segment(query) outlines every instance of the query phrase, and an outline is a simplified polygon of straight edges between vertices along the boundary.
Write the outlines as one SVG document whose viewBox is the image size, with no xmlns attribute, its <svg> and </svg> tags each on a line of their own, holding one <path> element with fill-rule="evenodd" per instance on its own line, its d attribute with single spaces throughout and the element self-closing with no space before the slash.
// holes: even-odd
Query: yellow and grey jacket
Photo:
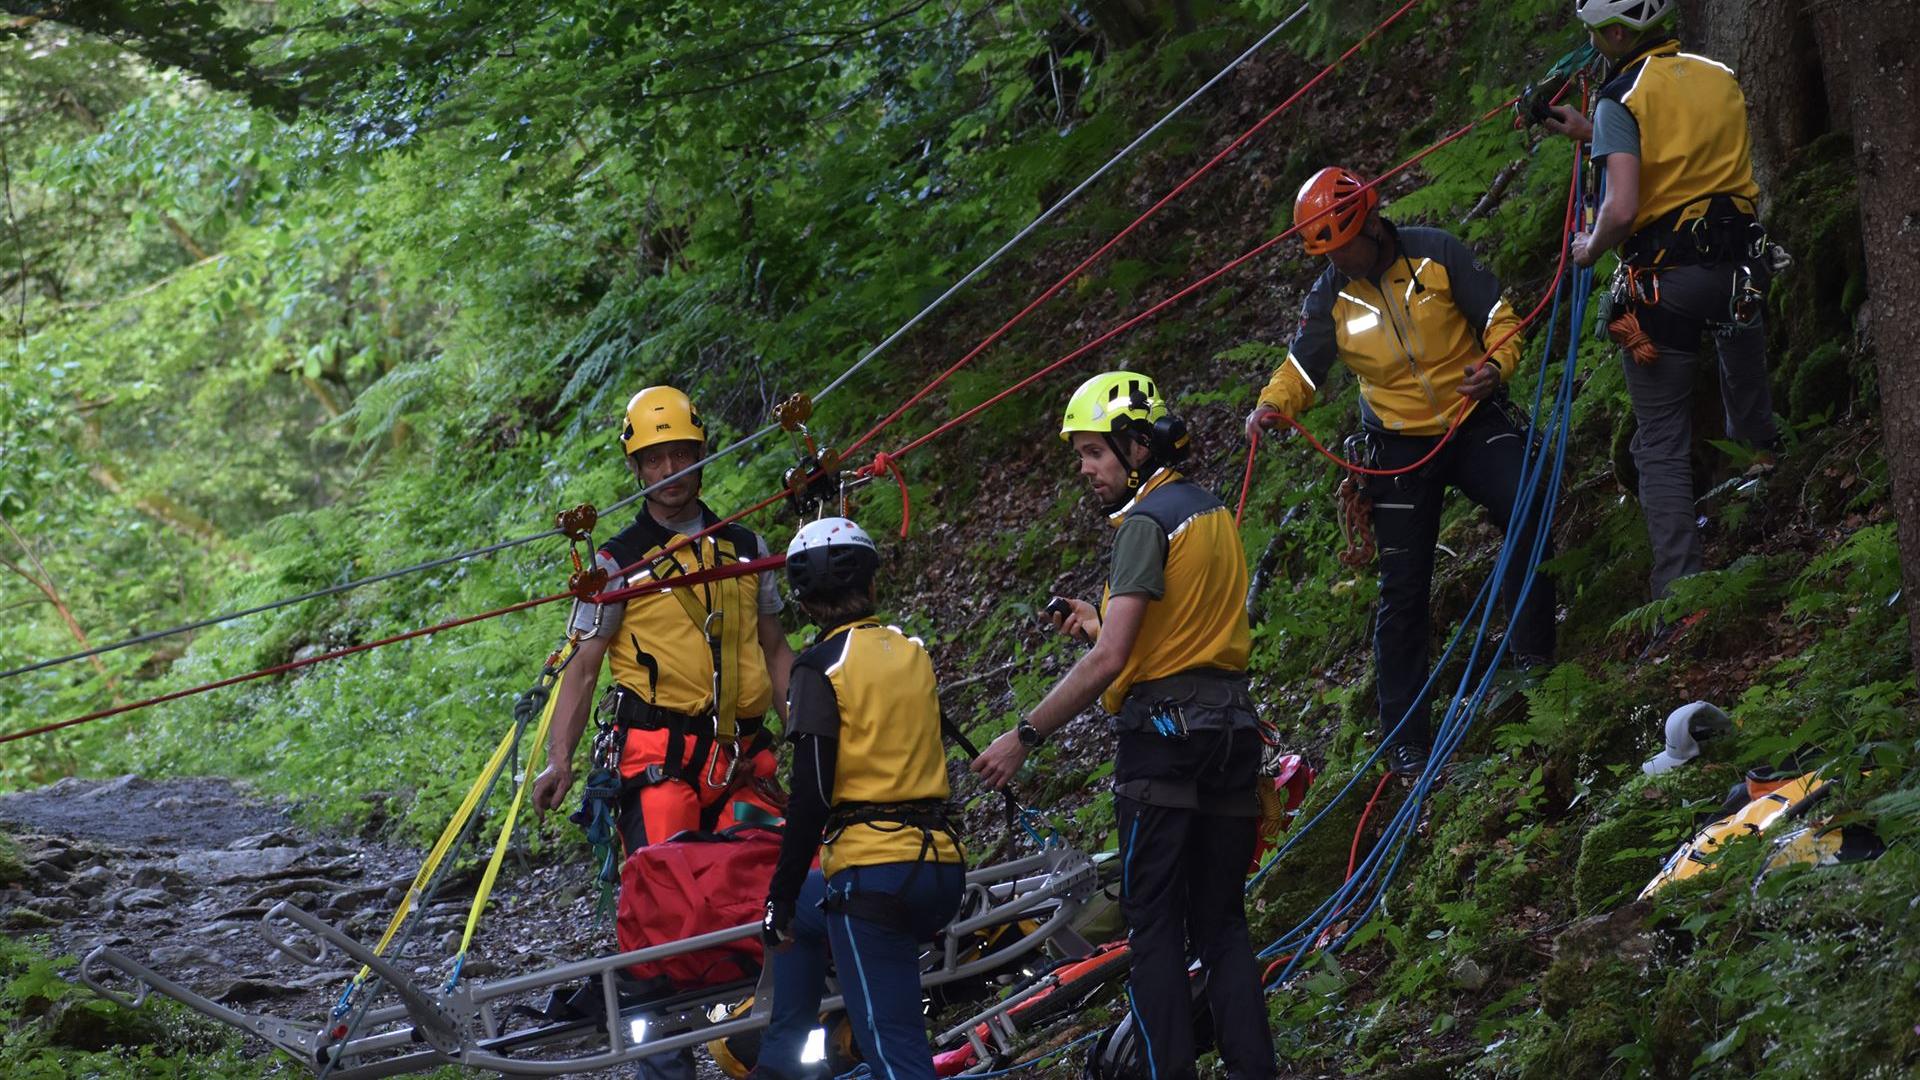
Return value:
<svg viewBox="0 0 1920 1080">
<path fill-rule="evenodd" d="M 1631 230 L 1636 234 L 1667 217 L 1669 227 L 1677 227 L 1705 213 L 1710 196 L 1727 195 L 1749 215 L 1755 214 L 1758 189 L 1753 177 L 1746 105 L 1733 70 L 1707 57 L 1681 52 L 1679 42 L 1668 40 L 1631 60 L 1603 86 L 1599 97 L 1625 105 L 1638 128 L 1640 144 L 1639 204 Z"/>
<path fill-rule="evenodd" d="M 1150 599 L 1135 643 L 1123 668 L 1102 695 L 1102 705 L 1109 713 L 1120 714 L 1130 690 L 1137 684 L 1200 669 L 1243 673 L 1250 653 L 1250 635 L 1245 606 L 1248 578 L 1242 545 L 1230 511 L 1209 492 L 1170 469 L 1161 469 L 1142 485 L 1138 494 L 1108 518 L 1116 528 L 1134 521 L 1151 521 L 1164 538 L 1165 564 L 1162 594 Z M 1102 599 L 1102 616 L 1112 598 L 1110 585 Z"/>
<path fill-rule="evenodd" d="M 808 735 L 833 742 L 833 758 L 827 769 L 829 830 L 821 855 L 821 869 L 828 878 L 848 867 L 929 860 L 948 864 L 965 861 L 953 833 L 884 820 L 860 821 L 857 808 L 944 801 L 950 796 L 936 682 L 931 660 L 919 640 L 872 620 L 861 620 L 830 632 L 796 657 L 789 699 L 789 733 L 794 737 Z M 834 825 L 841 816 L 853 816 L 853 824 Z"/>
<path fill-rule="evenodd" d="M 1416 227 L 1396 228 L 1386 222 L 1400 253 L 1379 281 L 1350 279 L 1329 264 L 1310 289 L 1288 355 L 1259 396 L 1260 403 L 1294 417 L 1311 405 L 1336 360 L 1348 366 L 1360 383 L 1363 423 L 1376 430 L 1417 435 L 1440 434 L 1447 429 L 1455 411 L 1468 401 L 1456 392 L 1468 367 L 1485 357 L 1490 344 L 1504 340 L 1493 354 L 1504 380 L 1512 377 L 1521 352 L 1517 315 L 1501 296 L 1500 283 L 1457 238 L 1441 230 Z"/>
<path fill-rule="evenodd" d="M 714 651 L 707 635 L 710 617 L 721 642 L 722 694 L 734 700 L 732 713 L 721 718 L 723 729 L 736 717 L 761 717 L 772 703 L 772 687 L 758 636 L 760 575 L 750 574 L 640 595 L 612 605 L 577 604 L 573 626 L 591 635 L 608 638 L 607 660 L 615 681 L 658 709 L 689 716 L 704 715 L 714 707 Z M 634 566 L 627 575 L 610 579 L 609 590 L 753 559 L 765 549 L 756 534 L 732 523 L 667 555 L 661 552 L 683 538 L 642 509 L 634 523 L 601 545 L 596 562 L 611 573 Z M 701 504 L 703 529 L 714 526 L 720 519 Z"/>
</svg>

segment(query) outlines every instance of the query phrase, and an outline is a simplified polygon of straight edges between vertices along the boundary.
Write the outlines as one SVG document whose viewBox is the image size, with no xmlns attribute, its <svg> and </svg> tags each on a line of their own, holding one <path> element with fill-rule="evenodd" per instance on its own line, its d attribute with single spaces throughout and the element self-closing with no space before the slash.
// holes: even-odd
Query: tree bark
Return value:
<svg viewBox="0 0 1920 1080">
<path fill-rule="evenodd" d="M 1793 152 L 1835 125 L 1808 0 L 1691 0 L 1682 4 L 1684 40 L 1690 48 L 1734 68 L 1747 101 L 1755 174 L 1764 201 Z"/>
<path fill-rule="evenodd" d="M 1868 301 L 1862 342 L 1875 356 L 1885 452 L 1891 477 L 1891 507 L 1896 518 L 1902 568 L 1903 595 L 1908 616 L 1910 656 L 1920 658 L 1920 348 L 1911 329 L 1920 323 L 1920 79 L 1920 34 L 1910 0 L 1851 0 L 1847 3 L 1816 5 L 1816 27 L 1829 67 L 1844 75 L 1847 109 L 1853 124 L 1853 144 L 1867 266 Z"/>
</svg>

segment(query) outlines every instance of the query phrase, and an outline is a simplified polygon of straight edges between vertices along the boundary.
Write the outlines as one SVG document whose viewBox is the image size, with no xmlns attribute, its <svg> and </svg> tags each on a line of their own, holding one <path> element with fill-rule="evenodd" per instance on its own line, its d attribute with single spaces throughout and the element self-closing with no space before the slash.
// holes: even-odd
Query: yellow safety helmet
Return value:
<svg viewBox="0 0 1920 1080">
<path fill-rule="evenodd" d="M 1135 372 L 1117 371 L 1096 375 L 1082 383 L 1071 396 L 1063 417 L 1060 432 L 1062 440 L 1070 440 L 1074 432 L 1112 434 L 1138 422 L 1143 430 L 1169 413 L 1165 403 L 1152 378 Z"/>
<path fill-rule="evenodd" d="M 704 443 L 706 438 L 705 428 L 696 409 L 686 394 L 670 386 L 660 385 L 642 389 L 631 398 L 627 406 L 621 440 L 624 452 L 630 455 L 651 446 L 672 441 L 691 440 Z"/>
</svg>

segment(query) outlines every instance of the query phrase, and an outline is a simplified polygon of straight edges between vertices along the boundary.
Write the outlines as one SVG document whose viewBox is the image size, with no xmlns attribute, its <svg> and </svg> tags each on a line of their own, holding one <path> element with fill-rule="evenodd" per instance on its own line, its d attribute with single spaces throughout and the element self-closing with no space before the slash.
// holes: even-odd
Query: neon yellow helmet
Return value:
<svg viewBox="0 0 1920 1080">
<path fill-rule="evenodd" d="M 671 441 L 690 440 L 704 443 L 706 438 L 705 426 L 687 395 L 673 387 L 661 385 L 645 388 L 634 395 L 627 406 L 621 440 L 624 452 L 630 455 L 651 446 Z"/>
<path fill-rule="evenodd" d="M 1124 430 L 1137 423 L 1143 432 L 1168 414 L 1167 406 L 1154 381 L 1149 376 L 1127 371 L 1116 371 L 1096 375 L 1082 383 L 1071 395 L 1063 417 L 1060 432 L 1062 440 L 1070 440 L 1074 432 L 1111 434 Z"/>
</svg>

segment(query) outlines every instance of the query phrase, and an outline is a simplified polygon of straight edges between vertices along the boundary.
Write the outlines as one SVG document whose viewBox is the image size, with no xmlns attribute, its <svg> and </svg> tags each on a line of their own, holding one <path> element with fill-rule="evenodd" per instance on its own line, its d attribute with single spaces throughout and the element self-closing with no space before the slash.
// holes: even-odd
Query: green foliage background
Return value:
<svg viewBox="0 0 1920 1080">
<path fill-rule="evenodd" d="M 6 330 L 0 385 L 0 668 L 76 648 L 45 584 L 94 643 L 543 529 L 555 509 L 627 492 L 611 436 L 631 389 L 666 381 L 691 389 L 723 442 L 760 428 L 780 397 L 823 385 L 1293 5 L 1196 3 L 1140 21 L 1117 7 L 906 2 L 388 4 L 294 0 L 276 5 L 100 5 L 125 44 L 53 20 L 0 27 L 0 125 L 7 185 L 0 268 Z M 1920 883 L 1913 698 L 1870 374 L 1850 327 L 1865 292 L 1843 135 L 1803 147 L 1775 194 L 1778 229 L 1817 271 L 1783 280 L 1772 297 L 1777 401 L 1793 427 L 1791 454 L 1760 496 L 1722 500 L 1708 573 L 1665 606 L 1640 606 L 1647 556 L 1636 509 L 1611 482 L 1629 413 L 1611 350 L 1586 343 L 1559 557 L 1564 663 L 1478 725 L 1383 916 L 1272 1003 L 1279 1049 L 1296 1072 L 1362 1075 L 1896 1075 L 1920 1052 L 1911 1024 L 1920 955 L 1906 907 Z M 1046 432 L 1052 397 L 1078 373 L 1128 362 L 1158 370 L 1192 412 L 1209 483 L 1238 484 L 1237 418 L 1275 358 L 1310 267 L 1286 248 L 910 460 L 914 538 L 893 547 L 897 603 L 954 676 L 1009 669 L 969 697 L 980 734 L 1007 727 L 1073 653 L 1023 632 L 1045 590 L 1090 586 L 1099 537 Z M 0 749 L 0 790 L 82 773 L 224 774 L 294 799 L 312 822 L 428 836 L 452 808 L 557 634 L 551 606 Z M 1293 186 L 1328 159 L 1380 170 L 1509 96 L 1575 42 L 1558 1 L 1424 6 L 1178 207 L 966 371 L 878 446 L 921 432 L 1287 223 Z M 1305 811 L 1320 808 L 1375 742 L 1368 645 L 1372 577 L 1340 566 L 1330 470 L 1293 448 L 1264 457 L 1242 539 L 1262 574 L 1253 664 L 1272 719 L 1327 768 Z M 1277 59 L 1174 124 L 1140 158 L 846 388 L 823 401 L 816 427 L 841 442 L 862 431 L 1392 7 L 1315 2 Z M 550 541 L 0 684 L 5 731 L 557 591 L 568 567 L 558 542 Z M 1844 782 L 1834 820 L 1873 823 L 1892 850 L 1874 864 L 1754 879 L 1763 845 L 1735 846 L 1723 871 L 1630 918 L 1647 950 L 1597 948 L 1591 918 L 1625 905 L 1739 770 L 1810 746 Z M 1568 147 L 1496 122 L 1443 151 L 1389 190 L 1392 215 L 1457 228 L 1523 298 L 1551 279 Z M 1271 937 L 1317 903 L 1344 866 L 1358 808 L 1343 807 L 1255 895 L 1256 931 Z M 22 1069 L 73 1053 L 48 1034 L 50 962 L 12 944 L 0 958 L 0 1060 Z M 1638 776 L 1664 710 L 1699 695 L 1735 709 L 1740 748 L 1670 781 Z M 1030 781 L 1082 843 L 1110 843 L 1100 771 L 1047 751 Z M 1434 594 L 1439 622 L 1459 617 L 1494 559 L 1491 533 L 1455 507 Z M 730 509 L 772 490 L 791 456 L 768 443 L 707 474 L 708 501 Z M 1647 627 L 1703 607 L 1709 612 L 1670 665 L 1631 662 Z M 74 1067 L 147 1076 L 157 1045 L 230 1051 L 150 1033 Z M 1342 385 L 1303 419 L 1324 440 L 1351 428 L 1352 387 Z M 883 483 L 860 509 L 876 534 L 900 520 Z M 1498 172 L 1515 177 L 1490 211 L 1459 225 Z M 1531 399 L 1538 341 L 1514 392 Z"/>
</svg>

